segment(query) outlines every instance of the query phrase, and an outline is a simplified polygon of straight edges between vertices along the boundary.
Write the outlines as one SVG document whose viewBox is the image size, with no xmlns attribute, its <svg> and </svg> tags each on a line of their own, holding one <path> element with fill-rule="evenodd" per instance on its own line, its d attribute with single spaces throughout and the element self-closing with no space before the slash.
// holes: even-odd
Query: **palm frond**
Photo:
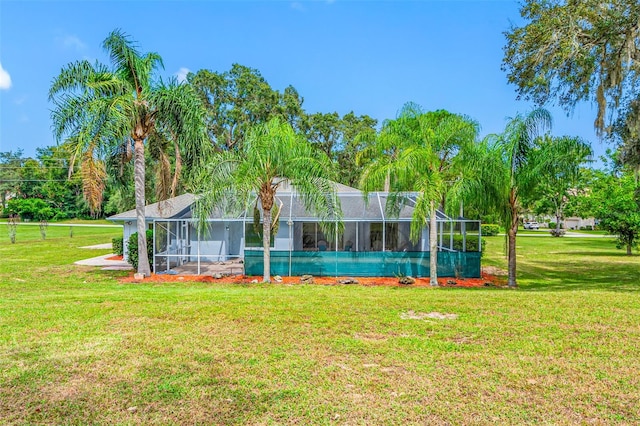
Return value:
<svg viewBox="0 0 640 426">
<path fill-rule="evenodd" d="M 93 64 L 86 60 L 71 63 L 64 67 L 52 82 L 49 91 L 49 100 L 53 100 L 61 93 L 69 92 L 84 91 L 89 88 L 92 83 L 95 83 L 97 76 L 109 75 L 109 71 L 107 67 L 97 61 Z"/>
<path fill-rule="evenodd" d="M 106 173 L 104 163 L 94 157 L 94 144 L 84 151 L 81 168 L 81 172 L 83 188 L 83 194 L 91 212 L 95 216 L 100 212 L 106 181 Z"/>
</svg>

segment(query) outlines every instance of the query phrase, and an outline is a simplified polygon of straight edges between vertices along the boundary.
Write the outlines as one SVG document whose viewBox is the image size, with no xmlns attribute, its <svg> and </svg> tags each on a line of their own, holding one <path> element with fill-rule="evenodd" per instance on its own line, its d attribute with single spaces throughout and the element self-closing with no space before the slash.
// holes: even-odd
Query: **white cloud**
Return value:
<svg viewBox="0 0 640 426">
<path fill-rule="evenodd" d="M 187 76 L 190 71 L 188 68 L 183 67 L 179 69 L 175 74 L 179 83 L 182 83 L 186 81 Z"/>
<path fill-rule="evenodd" d="M 302 3 L 297 1 L 295 1 L 291 3 L 291 8 L 298 11 L 304 11 L 305 9 Z"/>
<path fill-rule="evenodd" d="M 8 72 L 2 67 L 1 63 L 0 62 L 0 89 L 8 90 L 12 85 L 11 78 Z"/>
<path fill-rule="evenodd" d="M 77 51 L 81 51 L 86 48 L 86 44 L 80 39 L 74 35 L 65 35 L 56 37 L 56 42 L 62 47 L 66 49 L 73 49 Z"/>
<path fill-rule="evenodd" d="M 27 101 L 28 97 L 29 96 L 24 95 L 19 97 L 18 97 L 14 99 L 14 101 L 15 105 L 22 105 Z"/>
</svg>

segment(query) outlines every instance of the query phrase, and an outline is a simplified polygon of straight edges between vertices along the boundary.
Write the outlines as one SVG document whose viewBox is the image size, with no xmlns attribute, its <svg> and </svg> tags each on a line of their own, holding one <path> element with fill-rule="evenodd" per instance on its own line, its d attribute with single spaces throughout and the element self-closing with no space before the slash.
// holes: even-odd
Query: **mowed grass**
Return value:
<svg viewBox="0 0 640 426">
<path fill-rule="evenodd" d="M 77 247 L 108 242 L 119 230 L 108 228 L 77 228 L 72 239 L 66 230 L 58 235 L 50 227 L 48 239 L 41 242 L 37 226 L 30 237 L 19 228 L 17 245 L 0 238 L 0 423 L 21 424 L 479 424 L 571 423 L 630 424 L 639 422 L 640 356 L 640 257 L 627 257 L 607 238 L 586 239 L 519 237 L 520 289 L 395 288 L 348 286 L 193 284 L 120 284 L 118 274 L 75 266 L 72 261 L 105 253 Z M 503 237 L 490 237 L 484 263 L 504 268 Z M 410 309 L 418 313 L 438 312 L 456 314 L 458 319 L 402 319 Z"/>
</svg>

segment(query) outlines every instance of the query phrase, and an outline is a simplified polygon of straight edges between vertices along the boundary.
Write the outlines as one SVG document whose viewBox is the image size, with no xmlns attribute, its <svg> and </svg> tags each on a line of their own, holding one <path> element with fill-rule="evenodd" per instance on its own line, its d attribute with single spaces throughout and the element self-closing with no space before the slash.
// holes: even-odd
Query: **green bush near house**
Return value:
<svg viewBox="0 0 640 426">
<path fill-rule="evenodd" d="M 137 232 L 130 235 L 127 246 L 128 250 L 128 257 L 127 261 L 132 265 L 136 271 L 138 267 L 138 234 Z M 147 250 L 149 262 L 151 265 L 153 261 L 153 230 L 146 230 L 147 246 Z"/>
<path fill-rule="evenodd" d="M 124 248 L 123 237 L 115 237 L 113 238 L 112 239 L 112 245 L 113 253 L 117 255 L 122 256 L 124 252 Z"/>
<path fill-rule="evenodd" d="M 478 248 L 478 239 L 477 235 L 468 235 L 466 239 L 466 251 L 471 252 L 475 252 L 479 251 Z M 453 247 L 455 250 L 462 251 L 463 247 L 463 239 L 461 235 L 454 235 L 453 243 Z M 484 252 L 486 245 L 486 240 L 482 239 L 482 251 Z"/>
<path fill-rule="evenodd" d="M 485 236 L 493 236 L 498 235 L 500 229 L 499 225 L 495 224 L 482 224 L 481 227 L 482 235 Z"/>
</svg>

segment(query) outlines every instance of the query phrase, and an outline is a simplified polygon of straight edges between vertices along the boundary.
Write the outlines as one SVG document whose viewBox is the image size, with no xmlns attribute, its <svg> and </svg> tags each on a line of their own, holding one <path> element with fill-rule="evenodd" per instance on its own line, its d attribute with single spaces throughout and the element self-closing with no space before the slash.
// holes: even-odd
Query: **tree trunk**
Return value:
<svg viewBox="0 0 640 426">
<path fill-rule="evenodd" d="M 517 287 L 516 274 L 516 236 L 518 228 L 518 216 L 516 212 L 512 212 L 512 217 L 510 229 L 508 231 L 508 286 L 513 288 Z"/>
<path fill-rule="evenodd" d="M 632 246 L 631 244 L 627 244 L 626 247 L 626 254 L 629 256 L 633 255 L 632 254 Z"/>
<path fill-rule="evenodd" d="M 438 248 L 437 233 L 437 226 L 436 215 L 435 202 L 431 200 L 430 205 L 430 218 L 429 231 L 430 253 L 430 286 L 438 286 L 437 275 L 437 253 Z"/>
<path fill-rule="evenodd" d="M 267 209 L 263 207 L 263 271 L 263 282 L 270 282 L 270 251 L 271 229 L 271 208 Z"/>
<path fill-rule="evenodd" d="M 556 209 L 556 235 L 559 236 L 560 228 L 561 213 L 559 209 Z"/>
<path fill-rule="evenodd" d="M 175 169 L 170 191 L 171 197 L 177 196 L 177 189 L 178 185 L 181 175 L 182 163 L 182 159 L 180 151 L 178 144 L 174 140 L 175 158 Z"/>
<path fill-rule="evenodd" d="M 138 238 L 138 268 L 137 272 L 147 277 L 151 275 L 151 271 L 148 258 L 146 232 L 145 211 L 145 168 L 144 145 L 144 139 L 139 139 L 134 141 L 134 173 L 135 193 L 136 215 Z"/>
</svg>

